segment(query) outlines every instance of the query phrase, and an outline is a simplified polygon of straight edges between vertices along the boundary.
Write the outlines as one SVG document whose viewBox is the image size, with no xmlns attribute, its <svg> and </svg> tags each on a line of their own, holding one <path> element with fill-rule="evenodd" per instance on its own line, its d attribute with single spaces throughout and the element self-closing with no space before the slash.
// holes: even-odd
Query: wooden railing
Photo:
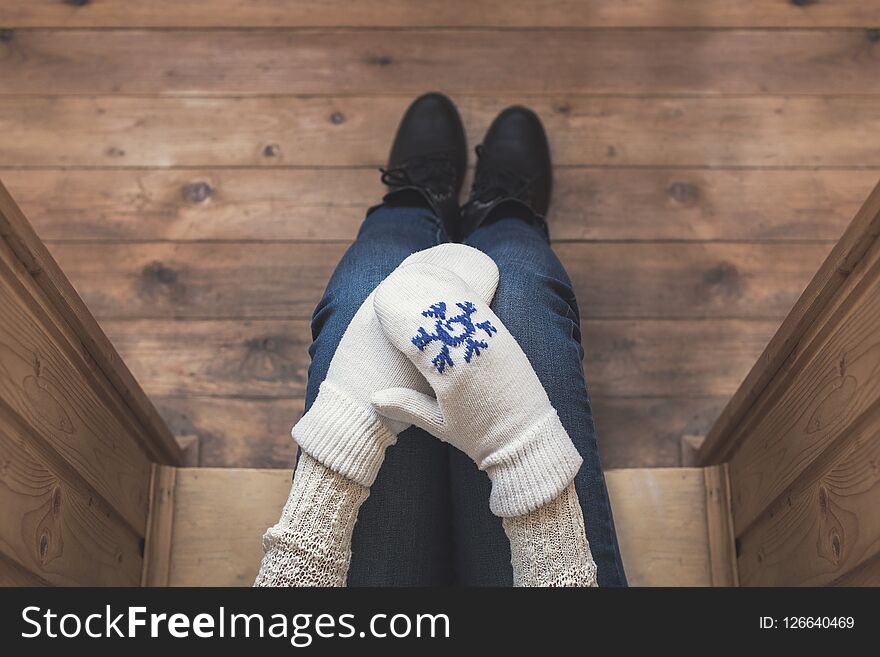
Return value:
<svg viewBox="0 0 880 657">
<path fill-rule="evenodd" d="M 739 577 L 742 585 L 880 584 L 880 238 L 880 188 L 878 184 L 707 436 L 698 456 L 703 465 L 728 462 Z"/>
<path fill-rule="evenodd" d="M 132 585 L 140 584 L 150 502 L 153 463 L 179 464 L 181 453 L 172 435 L 7 192 L 0 183 L 0 582 L 7 584 Z"/>
</svg>

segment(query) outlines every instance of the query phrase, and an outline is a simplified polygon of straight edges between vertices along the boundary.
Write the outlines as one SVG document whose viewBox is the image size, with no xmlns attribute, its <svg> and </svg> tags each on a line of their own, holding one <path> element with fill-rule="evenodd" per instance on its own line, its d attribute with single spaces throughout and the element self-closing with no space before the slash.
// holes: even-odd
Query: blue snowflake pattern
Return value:
<svg viewBox="0 0 880 657">
<path fill-rule="evenodd" d="M 417 334 L 412 338 L 412 343 L 421 351 L 434 342 L 440 342 L 442 346 L 439 353 L 431 360 L 439 373 L 443 373 L 446 368 L 455 366 L 449 349 L 464 347 L 464 363 L 470 363 L 474 355 L 479 356 L 482 349 L 488 349 L 488 344 L 485 340 L 475 337 L 478 329 L 482 330 L 488 338 L 498 331 L 489 321 L 474 322 L 472 316 L 478 309 L 470 300 L 454 304 L 462 312 L 447 318 L 447 306 L 445 302 L 435 303 L 421 313 L 424 317 L 434 319 L 433 333 L 429 333 L 425 328 L 420 327 Z"/>
</svg>

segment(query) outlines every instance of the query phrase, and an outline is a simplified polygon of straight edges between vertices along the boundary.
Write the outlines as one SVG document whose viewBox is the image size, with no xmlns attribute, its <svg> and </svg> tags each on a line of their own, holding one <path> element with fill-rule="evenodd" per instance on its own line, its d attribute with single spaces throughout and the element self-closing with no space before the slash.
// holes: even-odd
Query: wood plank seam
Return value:
<svg viewBox="0 0 880 657">
<path fill-rule="evenodd" d="M 877 498 L 880 493 L 880 471 L 876 467 L 880 454 L 880 412 L 875 411 L 869 421 L 854 429 L 843 452 L 831 464 L 799 478 L 796 486 L 766 510 L 749 531 L 739 536 L 738 562 L 741 579 L 748 585 L 827 585 L 845 580 L 851 583 L 859 583 L 862 573 L 873 570 L 869 565 L 864 571 L 861 564 L 870 563 L 880 550 L 880 516 L 876 515 Z"/>
<path fill-rule="evenodd" d="M 730 468 L 740 485 L 734 496 L 736 535 L 740 536 L 756 521 L 760 514 L 796 483 L 804 474 L 826 466 L 846 444 L 855 431 L 860 430 L 878 400 L 872 398 L 880 385 L 875 368 L 877 344 L 872 339 L 880 306 L 877 295 L 880 288 L 880 241 L 877 241 L 839 291 L 805 333 L 782 367 L 756 402 L 746 420 L 729 438 L 738 445 L 731 455 Z M 766 473 L 758 466 L 771 462 L 771 470 Z M 810 417 L 815 424 L 812 430 L 806 422 Z M 784 453 L 778 450 L 782 444 L 788 446 Z M 823 420 L 822 407 L 829 416 Z"/>
<path fill-rule="evenodd" d="M 127 368 L 119 359 L 112 357 L 116 354 L 110 343 L 58 266 L 45 248 L 4 186 L 0 181 L 0 236 L 16 256 L 74 334 L 78 337 L 93 363 L 114 386 L 123 404 L 150 432 L 150 440 L 142 446 L 161 462 L 180 462 L 180 451 L 172 435 Z"/>
<path fill-rule="evenodd" d="M 70 365 L 87 381 L 92 380 L 89 364 L 82 365 L 76 353 L 70 354 L 66 337 L 57 333 L 57 327 L 41 305 L 27 307 L 11 306 L 6 312 L 10 316 L 14 310 L 33 313 L 33 319 L 23 319 L 17 314 L 19 320 L 53 333 L 51 342 L 44 342 L 41 355 L 39 347 L 30 347 L 38 364 L 37 368 L 58 378 L 58 384 L 67 384 L 70 401 L 76 400 L 76 406 L 70 410 L 87 431 L 79 436 L 88 444 L 87 451 L 103 445 L 105 449 L 103 456 L 107 463 L 123 469 L 134 480 L 129 482 L 135 489 L 114 488 L 113 478 L 107 479 L 104 472 L 87 459 L 83 460 L 77 449 L 82 446 L 69 440 L 63 429 L 53 425 L 45 426 L 46 434 L 36 430 L 33 435 L 49 457 L 49 451 L 54 452 L 55 462 L 65 461 L 75 471 L 79 465 L 87 464 L 85 470 L 76 474 L 88 482 L 88 487 L 102 492 L 101 498 L 113 507 L 133 530 L 142 535 L 146 514 L 146 504 L 136 495 L 138 475 L 147 464 L 145 457 L 129 435 L 111 435 L 97 431 L 97 427 L 104 427 L 104 421 L 110 422 L 106 428 L 112 432 L 126 426 L 112 410 L 102 405 L 105 401 L 93 385 L 80 390 L 69 376 Z M 5 362 L 3 374 L 11 387 L 6 392 L 17 391 L 17 396 L 0 402 L 6 408 L 29 429 L 34 418 L 22 415 L 23 409 L 36 411 L 25 389 L 6 368 L 16 361 Z M 23 302 L 34 300 L 8 268 L 8 264 L 0 247 L 0 292 L 5 298 L 10 293 Z M 18 363 L 26 367 L 35 375 L 38 371 L 19 359 Z M 23 330 L 15 340 L 23 339 L 26 334 Z M 17 399 L 19 403 L 13 406 L 11 402 Z M 34 376 L 35 383 L 39 384 L 39 378 Z M 114 441 L 112 445 L 106 445 L 106 441 Z M 74 426 L 68 417 L 68 426 Z M 7 356 L 16 352 L 6 351 Z"/>
<path fill-rule="evenodd" d="M 735 552 L 735 541 L 730 503 L 730 487 L 727 464 L 703 467 L 706 491 L 706 505 L 708 545 L 712 585 L 716 587 L 739 587 Z"/>
<path fill-rule="evenodd" d="M 281 28 L 255 31 L 231 30 L 24 30 L 6 35 L 10 50 L 20 56 L 0 61 L 5 95 L 42 93 L 49 87 L 58 95 L 123 92 L 133 94 L 189 93 L 203 95 L 228 93 L 231 89 L 243 94 L 389 93 L 414 95 L 425 90 L 425 79 L 446 91 L 489 96 L 500 93 L 684 93 L 697 95 L 778 93 L 824 95 L 871 95 L 879 80 L 871 57 L 862 55 L 873 44 L 866 32 L 853 30 L 636 30 L 518 30 L 518 36 L 529 41 L 527 48 L 503 30 L 293 30 Z M 847 58 L 843 76 L 839 66 L 815 64 Z M 650 51 L 653 65 L 646 67 L 645 52 Z"/>
<path fill-rule="evenodd" d="M 0 143 L 0 160 L 22 166 L 74 165 L 129 167 L 152 165 L 247 165 L 269 168 L 279 165 L 328 166 L 384 165 L 388 145 L 407 100 L 405 96 L 157 96 L 0 96 L 0 119 L 18 139 Z M 873 96 L 708 96 L 658 97 L 505 94 L 497 97 L 457 97 L 470 142 L 479 143 L 484 128 L 507 103 L 530 104 L 545 122 L 556 164 L 723 166 L 759 165 L 818 167 L 880 165 L 880 153 L 863 135 L 880 125 L 880 110 Z M 730 127 L 737 127 L 736 148 L 730 149 Z M 66 135 L 62 144 L 57 141 L 58 133 Z"/>
<path fill-rule="evenodd" d="M 71 464 L 50 444 L 32 428 L 25 418 L 23 418 L 0 397 L 0 413 L 15 424 L 21 432 L 30 438 L 30 445 L 38 455 L 50 465 L 55 472 L 64 478 L 74 481 L 96 500 L 96 504 L 104 509 L 106 513 L 122 524 L 130 531 L 138 536 L 143 536 L 143 529 L 136 527 L 103 495 Z"/>
<path fill-rule="evenodd" d="M 143 575 L 141 585 L 147 587 L 163 587 L 168 585 L 173 564 L 171 563 L 175 505 L 176 467 L 154 464 L 152 474 L 150 493 L 150 510 L 144 547 Z"/>
<path fill-rule="evenodd" d="M 880 184 L 878 184 L 863 205 L 845 233 L 809 284 L 776 334 L 710 431 L 699 453 L 699 462 L 704 465 L 727 461 L 738 443 L 729 440 L 760 400 L 764 392 L 798 346 L 801 339 L 834 298 L 839 290 L 880 236 Z"/>
<path fill-rule="evenodd" d="M 863 431 L 880 411 L 880 399 L 877 399 L 866 408 L 841 431 L 829 441 L 818 455 L 800 471 L 798 475 L 790 484 L 768 499 L 759 513 L 746 524 L 735 528 L 737 538 L 741 537 L 750 532 L 766 513 L 800 486 L 802 481 L 808 481 L 817 477 L 824 471 L 830 468 L 851 445 L 849 439 Z"/>
<path fill-rule="evenodd" d="M 0 244 L 0 275 L 5 275 L 1 284 L 9 286 L 11 292 L 27 302 L 31 311 L 41 327 L 52 340 L 53 344 L 89 385 L 89 389 L 102 403 L 103 407 L 122 428 L 127 430 L 125 434 L 135 440 L 140 450 L 150 442 L 146 437 L 146 429 L 137 423 L 123 397 L 101 376 L 102 372 L 91 354 L 83 343 L 70 333 L 70 326 L 53 312 L 53 306 L 39 287 L 25 286 L 23 267 L 19 261 L 6 260 L 8 244 Z"/>
<path fill-rule="evenodd" d="M 47 480 L 54 482 L 47 515 L 41 514 L 40 523 L 42 530 L 39 536 L 32 534 L 22 547 L 25 555 L 30 555 L 37 569 L 48 564 L 52 568 L 59 557 L 66 566 L 62 570 L 34 574 L 55 584 L 70 584 L 87 585 L 97 583 L 134 585 L 136 581 L 126 577 L 134 566 L 139 572 L 142 568 L 142 556 L 137 547 L 143 534 L 132 528 L 121 514 L 71 466 L 61 459 L 55 451 L 44 446 L 37 433 L 0 399 L 0 424 L 3 428 L 0 438 L 0 446 L 11 466 L 1 485 L 14 492 L 16 467 L 24 467 L 28 464 L 40 474 L 36 480 L 39 486 L 45 486 Z M 67 552 L 65 548 L 65 531 L 71 531 L 73 564 L 82 556 L 82 547 L 100 548 L 100 553 L 92 552 L 88 562 L 71 572 L 71 562 L 63 559 Z M 29 572 L 35 572 L 13 553 L 5 555 Z M 28 519 L 26 513 L 20 520 Z"/>
<path fill-rule="evenodd" d="M 855 569 L 842 575 L 831 583 L 829 586 L 870 586 L 875 587 L 880 586 L 880 552 L 873 557 L 864 562 Z"/>
<path fill-rule="evenodd" d="M 487 0 L 477 3 L 467 0 L 448 0 L 442 3 L 423 3 L 401 0 L 352 2 L 340 0 L 303 1 L 299 0 L 214 0 L 211 11 L 205 11 L 203 2 L 195 0 L 153 0 L 148 3 L 134 4 L 126 0 L 103 0 L 99 2 L 61 2 L 46 0 L 6 0 L 0 9 L 0 24 L 10 27 L 182 29 L 187 28 L 306 28 L 408 29 L 421 27 L 514 29 L 521 28 L 671 29 L 700 28 L 729 29 L 757 28 L 779 29 L 872 28 L 880 23 L 880 11 L 875 3 L 858 0 L 837 0 L 833 2 L 789 2 L 731 3 L 726 0 L 629 0 L 582 0 L 578 2 L 560 2 L 556 0 Z"/>
<path fill-rule="evenodd" d="M 766 412 L 774 406 L 785 392 L 785 386 L 780 383 L 792 380 L 809 367 L 842 327 L 837 322 L 866 294 L 871 293 L 867 289 L 880 279 L 880 240 L 876 240 L 853 269 L 844 276 L 837 294 L 827 300 L 825 307 L 817 315 L 797 340 L 792 343 L 790 351 L 775 374 L 771 377 L 760 395 L 756 397 L 741 423 L 729 435 L 731 448 L 724 453 L 728 458 L 736 453 L 736 449 L 755 428 Z M 854 272 L 861 275 L 857 278 L 853 277 Z"/>
<path fill-rule="evenodd" d="M 50 583 L 36 574 L 22 567 L 19 563 L 0 551 L 0 586 L 26 586 L 51 587 Z"/>
</svg>

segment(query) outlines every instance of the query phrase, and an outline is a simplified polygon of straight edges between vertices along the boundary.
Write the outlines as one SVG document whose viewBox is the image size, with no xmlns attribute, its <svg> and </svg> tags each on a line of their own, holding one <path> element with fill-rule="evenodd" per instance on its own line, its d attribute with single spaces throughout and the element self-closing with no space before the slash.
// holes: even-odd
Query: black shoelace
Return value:
<svg viewBox="0 0 880 657">
<path fill-rule="evenodd" d="M 458 172 L 456 167 L 452 160 L 444 157 L 428 156 L 409 158 L 397 167 L 387 169 L 381 168 L 381 183 L 393 188 L 408 187 L 424 187 L 433 192 L 443 193 L 448 189 L 454 187 Z"/>
<path fill-rule="evenodd" d="M 528 202 L 530 189 L 533 181 L 527 177 L 511 170 L 498 167 L 480 167 L 478 162 L 476 176 L 471 191 L 469 203 L 487 203 L 500 198 L 513 198 Z M 479 161 L 483 153 L 482 146 L 477 146 L 475 150 Z"/>
</svg>

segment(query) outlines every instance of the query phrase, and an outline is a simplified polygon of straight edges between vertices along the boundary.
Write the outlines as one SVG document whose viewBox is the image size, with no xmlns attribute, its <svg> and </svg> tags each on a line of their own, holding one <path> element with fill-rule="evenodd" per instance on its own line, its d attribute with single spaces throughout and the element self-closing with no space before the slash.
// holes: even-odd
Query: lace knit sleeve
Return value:
<svg viewBox="0 0 880 657">
<path fill-rule="evenodd" d="M 351 539 L 359 508 L 369 495 L 369 489 L 351 481 L 302 452 L 289 496 L 278 523 L 267 530 L 263 538 L 264 555 L 254 586 L 265 587 L 344 586 L 351 558 Z"/>
<path fill-rule="evenodd" d="M 503 519 L 503 526 L 510 541 L 515 586 L 528 587 L 597 587 L 597 571 L 586 536 L 583 516 L 574 485 L 570 483 L 566 489 L 553 501 L 528 514 Z"/>
</svg>

